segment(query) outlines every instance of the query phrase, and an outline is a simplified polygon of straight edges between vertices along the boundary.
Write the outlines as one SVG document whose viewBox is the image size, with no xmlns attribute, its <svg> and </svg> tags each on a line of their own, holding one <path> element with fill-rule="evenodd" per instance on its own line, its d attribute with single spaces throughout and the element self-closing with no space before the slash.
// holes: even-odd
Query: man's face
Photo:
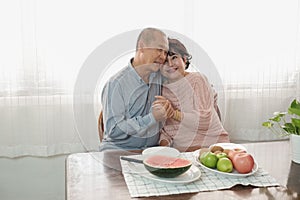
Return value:
<svg viewBox="0 0 300 200">
<path fill-rule="evenodd" d="M 145 48 L 144 49 L 144 64 L 151 64 L 151 70 L 154 71 L 158 71 L 161 65 L 163 65 L 165 62 L 167 57 L 168 47 L 168 41 L 166 37 L 158 35 L 156 41 L 152 43 L 152 44 Z M 154 62 L 154 66 L 153 64 Z"/>
</svg>

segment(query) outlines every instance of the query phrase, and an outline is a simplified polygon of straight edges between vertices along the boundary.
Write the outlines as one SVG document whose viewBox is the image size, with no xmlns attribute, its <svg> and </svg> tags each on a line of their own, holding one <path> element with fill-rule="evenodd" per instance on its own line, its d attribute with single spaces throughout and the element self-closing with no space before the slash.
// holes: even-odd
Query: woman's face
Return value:
<svg viewBox="0 0 300 200">
<path fill-rule="evenodd" d="M 185 65 L 185 59 L 178 54 L 175 54 L 171 56 L 169 54 L 167 57 L 166 63 L 161 67 L 161 71 L 162 75 L 166 77 L 170 83 L 173 82 L 174 82 L 184 77 L 186 63 Z"/>
</svg>

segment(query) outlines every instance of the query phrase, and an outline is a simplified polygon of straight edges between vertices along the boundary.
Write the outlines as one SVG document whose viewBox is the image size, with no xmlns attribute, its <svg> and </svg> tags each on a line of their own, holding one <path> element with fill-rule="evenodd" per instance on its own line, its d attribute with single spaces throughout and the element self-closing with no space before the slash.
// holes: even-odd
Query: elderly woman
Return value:
<svg viewBox="0 0 300 200">
<path fill-rule="evenodd" d="M 165 123 L 163 127 L 160 131 L 160 140 L 159 142 L 161 146 L 171 146 L 181 151 L 191 151 L 208 146 L 215 143 L 224 142 L 229 142 L 228 134 L 223 127 L 217 112 L 214 100 L 214 91 L 207 79 L 203 74 L 196 72 L 189 72 L 185 71 L 189 67 L 191 56 L 183 44 L 176 39 L 169 39 L 169 51 L 166 64 L 160 68 L 162 75 L 166 78 L 166 82 L 163 85 L 162 96 L 157 96 L 157 100 L 153 103 L 153 107 L 159 107 L 162 99 L 168 99 L 171 103 L 173 107 L 172 113 Z"/>
</svg>

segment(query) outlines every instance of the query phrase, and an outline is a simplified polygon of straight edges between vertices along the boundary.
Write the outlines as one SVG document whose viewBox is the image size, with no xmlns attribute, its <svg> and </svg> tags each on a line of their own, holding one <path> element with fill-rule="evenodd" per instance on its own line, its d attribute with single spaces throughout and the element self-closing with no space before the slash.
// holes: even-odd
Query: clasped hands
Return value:
<svg viewBox="0 0 300 200">
<path fill-rule="evenodd" d="M 156 121 L 164 121 L 168 118 L 172 118 L 174 116 L 175 112 L 175 111 L 171 104 L 169 100 L 162 96 L 155 96 L 156 100 L 153 102 L 152 107 L 152 113 Z"/>
</svg>

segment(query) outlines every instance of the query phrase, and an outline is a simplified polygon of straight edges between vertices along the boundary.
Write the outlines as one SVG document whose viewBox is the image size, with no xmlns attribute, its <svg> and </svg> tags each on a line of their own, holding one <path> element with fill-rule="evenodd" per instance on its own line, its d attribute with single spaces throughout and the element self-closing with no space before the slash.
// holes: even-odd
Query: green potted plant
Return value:
<svg viewBox="0 0 300 200">
<path fill-rule="evenodd" d="M 271 118 L 267 121 L 262 123 L 263 126 L 268 128 L 274 133 L 279 136 L 290 136 L 290 140 L 292 148 L 292 160 L 295 162 L 300 164 L 300 104 L 298 100 L 294 99 L 290 105 L 287 111 L 288 112 L 275 112 L 273 117 Z"/>
</svg>

